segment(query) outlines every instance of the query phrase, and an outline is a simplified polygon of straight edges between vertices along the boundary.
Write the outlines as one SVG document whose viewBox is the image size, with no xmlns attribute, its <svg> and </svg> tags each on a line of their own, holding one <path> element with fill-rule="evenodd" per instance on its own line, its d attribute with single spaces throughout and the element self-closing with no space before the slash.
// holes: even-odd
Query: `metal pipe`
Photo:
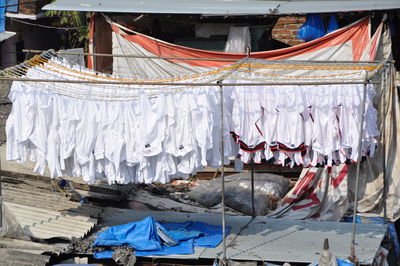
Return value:
<svg viewBox="0 0 400 266">
<path fill-rule="evenodd" d="M 254 218 L 256 217 L 255 208 L 254 190 L 254 160 L 252 156 L 251 161 L 251 193 L 252 209 L 252 217 Z"/>
<path fill-rule="evenodd" d="M 33 82 L 63 83 L 84 84 L 97 84 L 120 85 L 143 85 L 166 86 L 219 86 L 218 84 L 212 83 L 176 83 L 168 82 L 164 83 L 150 82 L 138 82 L 118 81 L 114 82 L 99 80 L 68 80 L 46 79 L 17 78 L 8 78 L 0 77 L 0 80 L 16 81 Z M 337 85 L 360 84 L 379 84 L 378 82 L 374 82 L 370 83 L 361 81 L 355 81 L 351 82 L 308 82 L 310 83 L 304 82 L 293 82 L 275 83 L 271 82 L 267 83 L 229 83 L 223 85 L 225 86 L 270 86 L 299 85 Z"/>
<path fill-rule="evenodd" d="M 1 163 L 1 154 L 0 157 L 0 228 L 4 227 L 3 226 L 3 204 L 2 187 L 2 172 L 1 168 L 2 170 Z"/>
<path fill-rule="evenodd" d="M 224 98 L 223 91 L 222 80 L 221 80 L 216 83 L 218 84 L 220 88 L 221 116 L 221 191 L 222 219 L 222 223 L 223 245 L 223 252 L 222 265 L 225 265 L 226 259 L 226 230 L 225 203 L 225 186 L 224 165 L 224 104 L 223 100 Z"/>
<path fill-rule="evenodd" d="M 366 100 L 366 94 L 367 84 L 364 84 L 363 91 L 363 96 L 361 107 L 359 113 L 360 111 L 360 119 L 361 119 L 360 123 L 359 140 L 357 149 L 358 153 L 356 173 L 356 178 L 355 191 L 354 200 L 353 221 L 352 225 L 351 246 L 351 251 L 350 249 L 351 255 L 350 257 L 355 263 L 357 259 L 355 253 L 355 249 L 356 241 L 355 243 L 356 221 L 357 214 L 358 198 L 358 194 L 359 182 L 360 168 L 362 156 L 362 139 L 363 135 L 365 106 Z"/>
<path fill-rule="evenodd" d="M 3 226 L 3 204 L 2 189 L 2 180 L 1 169 L 0 171 L 0 228 L 4 227 Z"/>
<path fill-rule="evenodd" d="M 383 79 L 383 90 L 382 95 L 383 93 L 382 109 L 383 111 L 381 115 L 382 115 L 382 129 L 383 127 L 382 134 L 382 142 L 383 156 L 382 154 L 383 160 L 383 190 L 382 197 L 383 203 L 384 221 L 386 224 L 387 220 L 387 213 L 386 196 L 387 198 L 386 191 L 387 186 L 386 173 L 386 121 L 386 96 L 387 82 L 388 68 L 388 64 L 386 64 L 384 68 Z M 390 73 L 390 68 L 389 70 L 389 75 Z"/>
<path fill-rule="evenodd" d="M 54 52 L 58 54 L 75 55 L 94 56 L 107 57 L 141 58 L 148 59 L 158 59 L 181 60 L 189 60 L 212 61 L 226 61 L 235 62 L 242 59 L 247 58 L 244 55 L 243 58 L 237 59 L 215 58 L 208 58 L 186 57 L 172 57 L 152 56 L 148 56 L 132 54 L 126 54 L 128 55 L 120 54 L 116 54 L 94 53 L 81 53 L 77 52 L 59 51 Z M 314 60 L 310 62 L 319 63 L 343 63 L 356 65 L 359 64 L 374 64 L 382 62 L 380 61 L 345 61 L 347 60 L 338 61 Z M 39 53 L 48 52 L 48 50 L 25 49 L 21 52 L 28 53 Z M 303 62 L 305 60 L 285 60 L 285 62 Z M 257 57 L 253 59 L 258 59 Z M 307 61 L 308 63 L 311 61 Z M 268 59 L 263 59 L 266 60 Z M 275 61 L 277 60 L 272 60 Z"/>
</svg>

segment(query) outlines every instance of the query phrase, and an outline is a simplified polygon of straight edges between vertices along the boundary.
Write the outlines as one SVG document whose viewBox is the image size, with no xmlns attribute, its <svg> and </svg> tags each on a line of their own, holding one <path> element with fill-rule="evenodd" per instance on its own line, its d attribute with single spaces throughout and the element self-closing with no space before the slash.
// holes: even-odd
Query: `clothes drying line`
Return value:
<svg viewBox="0 0 400 266">
<path fill-rule="evenodd" d="M 363 97 L 363 102 L 365 103 L 367 84 L 380 84 L 370 80 L 376 74 L 381 67 L 377 67 L 374 71 L 369 73 L 367 72 L 364 80 L 354 81 L 347 81 L 343 82 L 339 81 L 302 82 L 286 82 L 278 81 L 280 82 L 248 83 L 222 83 L 222 80 L 215 83 L 210 82 L 204 83 L 184 83 L 170 82 L 166 83 L 160 82 L 130 82 L 116 81 L 114 82 L 98 80 L 83 80 L 35 79 L 23 78 L 16 76 L 7 76 L 7 72 L 3 72 L 4 76 L 0 78 L 2 80 L 32 82 L 63 83 L 91 84 L 130 85 L 143 85 L 166 86 L 219 86 L 220 88 L 221 105 L 224 98 L 223 86 L 260 86 L 264 85 L 266 86 L 271 85 L 275 86 L 286 85 L 331 85 L 354 84 L 364 84 Z M 354 222 L 353 226 L 353 230 L 351 248 L 351 255 L 355 260 L 355 236 L 356 226 Z M 221 168 L 222 196 L 224 200 L 224 168 L 222 163 Z M 223 241 L 223 259 L 226 260 L 226 244 L 225 233 L 223 233 L 224 238 Z M 360 158 L 357 163 L 356 184 L 358 187 L 359 180 Z M 223 229 L 225 225 L 225 202 L 223 202 L 222 221 Z M 222 144 L 221 149 L 221 154 L 224 155 L 223 127 L 222 125 L 221 134 L 221 140 Z M 360 132 L 360 140 L 362 135 L 363 119 L 361 119 Z M 365 111 L 365 104 L 361 106 L 359 112 L 364 113 Z M 356 189 L 355 196 L 355 201 L 357 205 L 358 189 Z M 357 208 L 355 206 L 355 213 L 354 211 L 353 221 L 355 221 Z M 224 118 L 224 110 L 222 107 L 221 112 L 221 117 Z M 358 148 L 360 157 L 361 146 L 359 143 Z"/>
<path fill-rule="evenodd" d="M 163 86 L 191 86 L 195 87 L 208 86 L 221 86 L 217 83 L 171 83 L 149 82 L 113 82 L 97 80 L 90 81 L 86 80 L 78 80 L 38 79 L 27 78 L 9 77 L 0 77 L 0 80 L 9 81 L 37 82 L 42 83 L 61 83 L 84 84 L 93 84 L 116 85 L 140 85 Z M 273 86 L 302 85 L 339 85 L 372 84 L 380 84 L 379 82 L 369 81 L 354 81 L 350 82 L 346 81 L 347 82 L 288 82 L 277 83 L 272 82 L 258 83 L 226 83 L 222 85 L 227 86 L 237 87 L 241 86 Z"/>
<path fill-rule="evenodd" d="M 61 51 L 52 51 L 55 53 L 60 55 L 64 54 L 65 55 L 79 55 L 86 56 L 109 57 L 119 57 L 134 58 L 153 59 L 158 60 L 156 59 L 179 60 L 188 60 L 211 61 L 219 61 L 236 62 L 247 57 L 243 55 L 243 58 L 238 59 L 216 58 L 209 58 L 187 57 L 177 57 L 155 56 L 146 56 L 134 54 L 115 54 L 97 53 L 75 52 L 65 51 L 59 50 Z M 290 62 L 327 63 L 338 63 L 358 65 L 361 64 L 375 64 L 381 61 L 359 61 L 337 60 L 330 61 L 328 60 L 316 60 L 310 61 L 298 60 L 292 59 L 294 60 L 281 60 L 284 61 Z M 33 53 L 37 54 L 49 51 L 49 50 L 24 49 L 22 52 L 27 53 Z M 270 60 L 273 61 L 278 61 L 276 60 Z"/>
<path fill-rule="evenodd" d="M 212 81 L 222 79 L 231 73 L 254 74 L 259 78 L 255 77 L 251 78 L 259 81 L 254 86 L 261 85 L 274 85 L 278 84 L 287 85 L 303 85 L 300 81 L 304 81 L 304 85 L 330 85 L 337 82 L 341 84 L 360 84 L 361 77 L 350 78 L 353 75 L 359 73 L 359 71 L 367 71 L 370 79 L 383 67 L 384 61 L 373 64 L 337 64 L 335 63 L 323 64 L 310 63 L 298 61 L 294 62 L 284 61 L 269 61 L 253 59 L 245 59 L 239 62 L 209 71 L 194 74 L 185 76 L 151 79 L 139 79 L 123 78 L 116 76 L 103 74 L 83 67 L 76 68 L 66 66 L 52 59 L 66 60 L 51 50 L 48 50 L 41 54 L 26 60 L 18 65 L 6 69 L 0 72 L 0 77 L 7 78 L 24 77 L 28 70 L 33 67 L 43 68 L 45 71 L 64 73 L 68 80 L 82 80 L 91 81 L 95 80 L 98 83 L 112 85 L 142 85 L 135 82 L 145 83 L 148 85 L 159 85 L 152 82 L 159 82 L 168 85 L 176 85 L 179 81 L 179 84 L 195 79 L 206 77 L 210 77 Z M 288 75 L 275 73 L 275 70 L 305 70 L 310 71 L 317 70 L 323 70 L 327 73 L 320 75 Z M 260 69 L 267 69 L 270 73 L 256 71 Z M 195 82 L 200 86 L 207 86 L 208 84 L 202 84 Z M 104 81 L 117 82 L 122 83 L 107 83 Z M 237 83 L 233 86 L 239 86 L 242 84 Z M 312 81 L 319 80 L 317 84 Z M 245 83 L 249 86 L 253 86 L 249 83 Z M 349 73 L 348 70 L 355 70 Z M 219 73 L 219 77 L 212 77 L 218 75 Z M 49 79 L 49 82 L 55 82 Z M 189 82 L 185 83 L 189 86 Z M 57 80 L 60 80 L 57 76 Z"/>
</svg>

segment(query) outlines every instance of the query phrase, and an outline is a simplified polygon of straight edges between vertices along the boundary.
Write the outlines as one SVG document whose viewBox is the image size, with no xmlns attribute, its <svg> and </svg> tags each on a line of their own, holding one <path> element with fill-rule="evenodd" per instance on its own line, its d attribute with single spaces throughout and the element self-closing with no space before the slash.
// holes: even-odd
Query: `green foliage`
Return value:
<svg viewBox="0 0 400 266">
<path fill-rule="evenodd" d="M 46 15 L 50 17 L 55 17 L 59 19 L 52 25 L 56 26 L 70 29 L 66 30 L 66 34 L 63 36 L 61 38 L 65 46 L 72 48 L 78 48 L 83 47 L 86 51 L 88 46 L 89 34 L 89 29 L 90 15 L 88 12 L 66 11 L 59 11 L 49 10 L 51 11 L 46 11 Z"/>
</svg>

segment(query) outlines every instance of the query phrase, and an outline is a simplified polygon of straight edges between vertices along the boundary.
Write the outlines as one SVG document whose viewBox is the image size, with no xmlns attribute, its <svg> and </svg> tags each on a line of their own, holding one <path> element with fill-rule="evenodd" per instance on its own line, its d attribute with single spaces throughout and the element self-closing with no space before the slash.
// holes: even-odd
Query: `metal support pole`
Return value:
<svg viewBox="0 0 400 266">
<path fill-rule="evenodd" d="M 222 213 L 221 211 L 222 217 L 222 224 L 223 244 L 223 255 L 221 263 L 223 265 L 227 264 L 226 263 L 226 229 L 225 208 L 225 186 L 224 165 L 224 98 L 223 91 L 222 80 L 221 80 L 217 82 L 220 87 L 220 92 L 221 124 L 221 189 L 221 195 Z"/>
<path fill-rule="evenodd" d="M 383 80 L 382 97 L 382 109 L 383 111 L 381 115 L 382 115 L 382 126 L 383 130 L 382 131 L 382 144 L 383 156 L 382 154 L 383 160 L 383 172 L 382 170 L 383 178 L 383 191 L 382 195 L 383 205 L 384 219 L 384 223 L 387 223 L 387 207 L 386 203 L 387 193 L 386 188 L 387 190 L 386 168 L 386 114 L 386 91 L 388 83 L 387 84 L 387 79 L 388 73 L 390 76 L 390 65 L 386 64 L 384 68 Z M 388 72 L 388 68 L 389 66 L 389 70 Z"/>
<path fill-rule="evenodd" d="M 255 207 L 254 190 L 254 160 L 252 156 L 251 161 L 251 193 L 252 209 L 252 217 L 255 218 L 256 216 L 255 211 Z"/>
<path fill-rule="evenodd" d="M 0 228 L 4 227 L 3 226 L 3 204 L 2 187 L 2 178 L 1 157 L 1 153 L 0 156 Z"/>
<path fill-rule="evenodd" d="M 4 227 L 3 226 L 3 204 L 2 189 L 2 181 L 1 170 L 0 172 L 0 228 Z"/>
<path fill-rule="evenodd" d="M 355 249 L 356 241 L 355 243 L 356 221 L 357 214 L 358 198 L 358 194 L 359 182 L 360 168 L 362 157 L 362 139 L 363 135 L 365 107 L 366 99 L 366 94 L 367 84 L 364 84 L 363 89 L 363 93 L 360 114 L 360 126 L 358 148 L 357 147 L 358 155 L 356 173 L 356 182 L 355 187 L 354 204 L 353 217 L 351 243 L 350 258 L 353 262 L 357 262 L 357 258 L 355 253 Z"/>
<path fill-rule="evenodd" d="M 218 84 L 212 83 L 201 83 L 167 82 L 149 82 L 119 81 L 113 81 L 89 79 L 74 80 L 62 79 L 34 79 L 30 78 L 8 77 L 0 77 L 0 80 L 11 81 L 35 82 L 46 83 L 60 83 L 83 84 L 96 84 L 119 85 L 143 85 L 166 86 L 191 86 L 195 87 L 206 86 L 218 86 Z M 337 85 L 337 82 L 286 82 L 280 83 L 267 82 L 263 83 L 228 83 L 223 85 L 228 86 L 234 87 L 243 86 L 263 86 L 272 85 L 276 86 L 299 85 Z M 352 82 L 341 82 L 340 85 L 362 84 L 364 83 L 359 81 Z"/>
</svg>

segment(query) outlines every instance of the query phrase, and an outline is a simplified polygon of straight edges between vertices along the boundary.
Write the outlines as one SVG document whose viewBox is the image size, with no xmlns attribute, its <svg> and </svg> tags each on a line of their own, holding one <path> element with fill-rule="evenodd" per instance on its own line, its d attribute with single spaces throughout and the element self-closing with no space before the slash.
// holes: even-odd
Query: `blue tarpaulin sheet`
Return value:
<svg viewBox="0 0 400 266">
<path fill-rule="evenodd" d="M 310 41 L 314 40 L 323 36 L 326 34 L 326 30 L 324 22 L 319 14 L 309 14 L 308 16 L 307 14 L 306 22 L 299 28 L 298 33 L 298 38 L 303 40 L 307 42 Z"/>
<path fill-rule="evenodd" d="M 7 2 L 6 0 L 0 0 L 0 32 L 4 32 L 5 30 L 5 13 Z"/>
<path fill-rule="evenodd" d="M 222 241 L 222 226 L 210 225 L 206 223 L 189 221 L 184 223 L 167 223 L 163 224 L 164 228 L 168 231 L 173 238 L 180 240 L 187 234 L 193 234 L 200 233 L 198 236 L 190 237 L 194 239 L 194 246 L 214 248 Z M 227 233 L 229 230 L 227 228 Z"/>
<path fill-rule="evenodd" d="M 136 256 L 158 256 L 176 254 L 193 254 L 195 246 L 213 248 L 219 245 L 222 240 L 222 226 L 211 225 L 206 223 L 189 221 L 181 223 L 159 223 L 152 217 L 148 217 L 143 220 L 109 228 L 100 233 L 93 244 L 94 247 L 99 246 L 130 246 L 134 248 Z M 169 246 L 164 243 L 157 232 L 157 227 L 161 229 L 165 235 L 178 244 L 174 246 Z M 112 251 L 95 252 L 95 258 L 99 259 L 112 257 Z M 226 234 L 230 232 L 230 227 L 226 226 Z"/>
<path fill-rule="evenodd" d="M 354 264 L 348 261 L 337 259 L 336 258 L 337 264 L 339 266 L 354 266 Z M 316 263 L 312 263 L 307 266 L 317 266 L 320 264 Z"/>
<path fill-rule="evenodd" d="M 125 246 L 127 245 L 132 247 L 136 250 L 161 250 L 161 241 L 158 236 L 156 232 L 156 222 L 153 217 L 148 217 L 138 222 L 134 222 L 122 225 L 111 227 L 100 233 L 93 244 L 93 246 Z"/>
<path fill-rule="evenodd" d="M 19 0 L 6 0 L 6 4 L 7 6 L 6 11 L 9 12 L 14 12 L 14 13 L 18 12 L 18 6 Z"/>
</svg>

